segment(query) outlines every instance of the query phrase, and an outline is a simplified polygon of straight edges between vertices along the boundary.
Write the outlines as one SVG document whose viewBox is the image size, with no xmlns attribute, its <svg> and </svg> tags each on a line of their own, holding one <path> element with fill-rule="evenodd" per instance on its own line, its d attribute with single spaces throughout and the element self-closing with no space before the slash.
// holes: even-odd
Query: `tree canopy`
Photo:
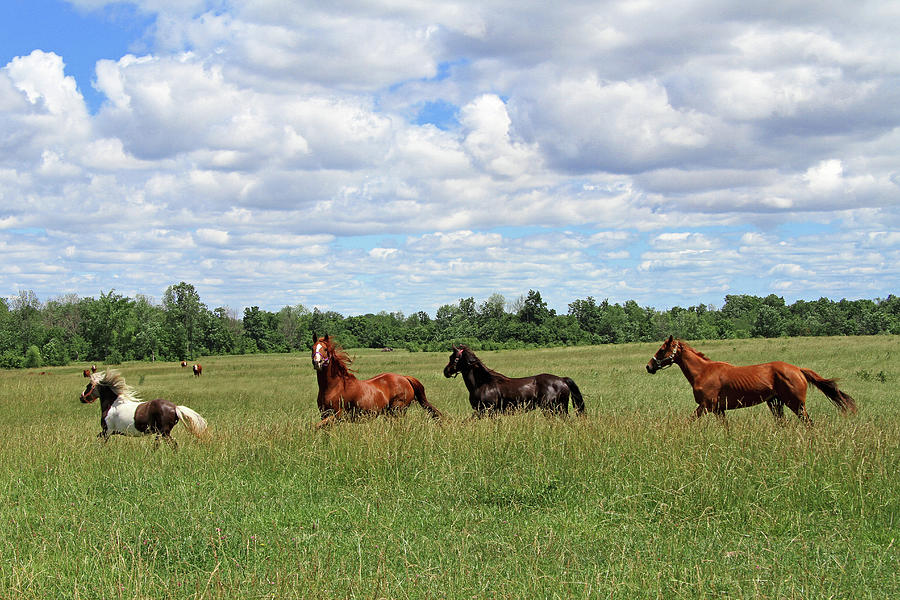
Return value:
<svg viewBox="0 0 900 600">
<path fill-rule="evenodd" d="M 395 347 L 418 351 L 447 351 L 453 343 L 465 343 L 476 349 L 488 349 L 658 341 L 670 335 L 690 340 L 758 337 L 900 334 L 900 298 L 891 295 L 884 299 L 798 301 L 789 305 L 779 296 L 727 295 L 720 309 L 704 305 L 657 310 L 630 300 L 622 304 L 588 298 L 572 300 L 565 315 L 550 309 L 536 289 L 511 302 L 495 293 L 479 304 L 472 296 L 439 307 L 433 318 L 423 310 L 406 316 L 398 311 L 349 316 L 296 304 L 271 313 L 256 306 L 245 308 L 241 317 L 226 307 L 208 308 L 192 284 L 181 282 L 167 288 L 160 304 L 144 296 L 129 298 L 111 290 L 91 299 L 68 295 L 42 303 L 32 291 L 20 291 L 9 300 L 0 298 L 0 367 L 8 368 L 102 361 L 112 365 L 125 360 L 193 360 L 202 355 L 304 351 L 309 348 L 312 332 L 335 335 L 345 347 Z"/>
</svg>

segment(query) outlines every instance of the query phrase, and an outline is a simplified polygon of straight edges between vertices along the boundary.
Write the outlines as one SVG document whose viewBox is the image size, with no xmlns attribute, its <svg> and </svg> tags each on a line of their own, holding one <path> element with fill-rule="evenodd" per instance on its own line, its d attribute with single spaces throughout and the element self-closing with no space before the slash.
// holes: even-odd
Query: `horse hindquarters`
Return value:
<svg viewBox="0 0 900 600">
<path fill-rule="evenodd" d="M 425 394 L 425 390 L 424 386 L 420 381 L 413 377 L 407 376 L 406 378 L 412 387 L 415 399 L 420 405 L 425 410 L 435 419 L 439 419 L 443 418 L 442 413 L 432 405 L 428 401 Z"/>
</svg>

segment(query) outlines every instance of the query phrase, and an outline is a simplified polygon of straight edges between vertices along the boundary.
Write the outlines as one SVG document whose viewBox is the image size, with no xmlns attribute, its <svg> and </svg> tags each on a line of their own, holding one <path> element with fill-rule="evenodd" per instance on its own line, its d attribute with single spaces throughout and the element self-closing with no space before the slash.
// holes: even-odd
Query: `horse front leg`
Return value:
<svg viewBox="0 0 900 600">
<path fill-rule="evenodd" d="M 109 438 L 109 434 L 105 429 L 103 430 L 102 431 L 98 433 L 97 438 L 100 442 L 100 443 L 104 445 L 108 442 Z"/>
<path fill-rule="evenodd" d="M 328 426 L 332 425 L 340 417 L 342 413 L 342 408 L 337 410 L 328 415 L 323 417 L 321 421 L 316 425 L 316 429 L 321 429 Z"/>
</svg>

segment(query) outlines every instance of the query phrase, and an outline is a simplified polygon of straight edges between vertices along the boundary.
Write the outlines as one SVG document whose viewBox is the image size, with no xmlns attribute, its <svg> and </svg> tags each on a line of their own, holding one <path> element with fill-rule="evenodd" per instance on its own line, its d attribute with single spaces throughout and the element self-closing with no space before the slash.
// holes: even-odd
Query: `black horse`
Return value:
<svg viewBox="0 0 900 600">
<path fill-rule="evenodd" d="M 477 416 L 498 412 L 507 412 L 517 410 L 531 410 L 539 408 L 548 413 L 567 413 L 570 393 L 575 414 L 584 414 L 584 401 L 580 390 L 571 378 L 547 374 L 542 374 L 519 378 L 511 378 L 487 368 L 469 348 L 464 346 L 455 347 L 447 365 L 444 369 L 444 376 L 448 378 L 461 374 L 468 390 L 470 403 Z"/>
</svg>

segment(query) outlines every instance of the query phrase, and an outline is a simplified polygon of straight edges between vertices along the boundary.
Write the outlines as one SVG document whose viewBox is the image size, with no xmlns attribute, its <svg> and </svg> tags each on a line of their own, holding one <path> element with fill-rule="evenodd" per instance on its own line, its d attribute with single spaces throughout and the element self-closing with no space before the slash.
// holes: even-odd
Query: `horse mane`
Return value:
<svg viewBox="0 0 900 600">
<path fill-rule="evenodd" d="M 339 345 L 329 340 L 327 343 L 332 360 L 330 368 L 333 369 L 336 375 L 342 378 L 355 377 L 353 374 L 354 370 L 349 367 L 353 361 L 347 352 Z"/>
<path fill-rule="evenodd" d="M 487 367 L 467 345 L 461 345 L 456 348 L 462 350 L 467 363 L 473 367 L 477 367 L 485 371 L 494 378 L 501 381 L 509 381 L 510 377 L 496 371 Z"/>
<path fill-rule="evenodd" d="M 684 347 L 688 349 L 696 355 L 703 359 L 710 360 L 704 353 L 698 350 L 687 344 L 684 340 L 679 339 L 675 340 Z"/>
<path fill-rule="evenodd" d="M 94 375 L 97 384 L 111 389 L 118 397 L 128 401 L 141 402 L 137 391 L 125 382 L 124 377 L 116 370 L 111 369 Z"/>
</svg>

